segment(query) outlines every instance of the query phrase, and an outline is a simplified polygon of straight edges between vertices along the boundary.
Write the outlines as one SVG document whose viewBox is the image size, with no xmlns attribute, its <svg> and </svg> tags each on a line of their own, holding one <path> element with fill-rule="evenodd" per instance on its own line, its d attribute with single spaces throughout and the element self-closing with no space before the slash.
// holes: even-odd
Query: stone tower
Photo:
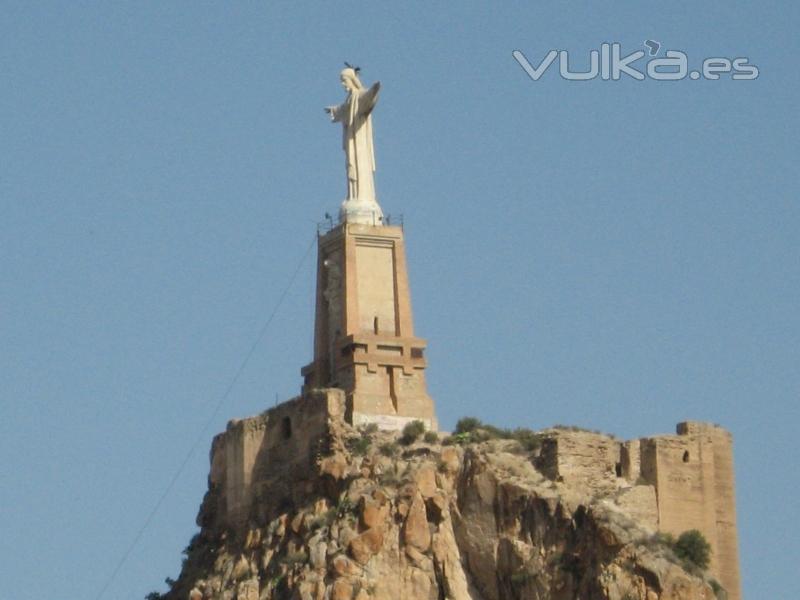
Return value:
<svg viewBox="0 0 800 600">
<path fill-rule="evenodd" d="M 641 477 L 656 488 L 658 500 L 658 529 L 677 536 L 691 528 L 702 532 L 712 548 L 710 568 L 728 593 L 727 600 L 741 600 L 735 500 L 734 465 L 731 433 L 719 426 L 702 422 L 688 421 L 677 424 L 677 435 L 659 436 L 639 440 Z"/>
<path fill-rule="evenodd" d="M 316 388 L 340 388 L 346 393 L 346 419 L 354 425 L 373 422 L 385 429 L 398 429 L 411 420 L 422 420 L 429 429 L 437 429 L 433 403 L 425 388 L 425 340 L 414 336 L 412 315 L 402 227 L 356 222 L 345 213 L 343 222 L 319 239 L 314 347 L 314 361 L 303 368 L 304 394 Z"/>
</svg>

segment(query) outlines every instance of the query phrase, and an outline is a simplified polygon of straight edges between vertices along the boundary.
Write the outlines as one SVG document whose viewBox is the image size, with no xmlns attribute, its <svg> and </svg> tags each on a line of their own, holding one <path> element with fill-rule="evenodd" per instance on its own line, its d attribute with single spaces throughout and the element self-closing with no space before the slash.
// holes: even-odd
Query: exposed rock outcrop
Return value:
<svg viewBox="0 0 800 600">
<path fill-rule="evenodd" d="M 658 542 L 647 515 L 636 507 L 647 504 L 651 486 L 630 486 L 622 490 L 604 482 L 596 486 L 579 486 L 549 478 L 535 467 L 541 450 L 529 451 L 513 440 L 495 440 L 463 446 L 418 443 L 408 446 L 397 445 L 395 434 L 359 431 L 339 423 L 313 460 L 312 476 L 304 475 L 302 489 L 292 494 L 292 502 L 262 503 L 240 528 L 225 524 L 216 511 L 224 502 L 221 488 L 212 486 L 197 518 L 202 530 L 190 543 L 182 572 L 165 599 L 261 600 L 280 599 L 317 600 L 392 600 L 403 597 L 424 600 L 574 600 L 711 600 L 717 597 L 703 574 L 687 572 L 667 547 Z"/>
</svg>

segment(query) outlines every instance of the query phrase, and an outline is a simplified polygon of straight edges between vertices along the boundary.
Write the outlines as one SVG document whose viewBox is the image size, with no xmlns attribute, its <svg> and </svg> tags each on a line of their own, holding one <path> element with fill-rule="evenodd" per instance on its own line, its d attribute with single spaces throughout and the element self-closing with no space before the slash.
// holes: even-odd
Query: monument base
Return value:
<svg viewBox="0 0 800 600">
<path fill-rule="evenodd" d="M 408 424 L 414 421 L 421 421 L 425 426 L 426 431 L 436 430 L 436 427 L 430 419 L 422 419 L 414 417 L 404 417 L 392 415 L 380 415 L 354 412 L 352 415 L 352 425 L 357 427 L 372 424 L 377 425 L 379 429 L 390 431 L 400 431 Z"/>
<path fill-rule="evenodd" d="M 379 226 L 383 225 L 383 214 L 381 209 L 377 202 L 373 200 L 369 200 L 349 199 L 342 202 L 340 209 L 339 216 L 341 222 L 362 224 L 366 225 Z"/>
</svg>

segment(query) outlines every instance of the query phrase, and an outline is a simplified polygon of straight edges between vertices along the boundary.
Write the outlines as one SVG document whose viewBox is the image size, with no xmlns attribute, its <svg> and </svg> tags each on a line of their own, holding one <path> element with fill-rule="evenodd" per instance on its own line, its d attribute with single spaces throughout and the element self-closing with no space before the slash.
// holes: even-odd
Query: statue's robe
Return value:
<svg viewBox="0 0 800 600">
<path fill-rule="evenodd" d="M 346 165 L 348 184 L 348 194 L 346 200 L 362 202 L 376 202 L 374 179 L 375 163 L 372 132 L 371 113 L 377 102 L 381 82 L 377 82 L 368 89 L 351 91 L 345 101 L 333 109 L 332 115 L 334 122 L 343 122 L 343 146 L 346 156 Z"/>
</svg>

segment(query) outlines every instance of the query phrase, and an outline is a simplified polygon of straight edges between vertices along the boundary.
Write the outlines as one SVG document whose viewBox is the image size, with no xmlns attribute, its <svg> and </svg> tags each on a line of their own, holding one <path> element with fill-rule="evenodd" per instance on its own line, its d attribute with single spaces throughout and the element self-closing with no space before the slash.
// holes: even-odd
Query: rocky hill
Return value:
<svg viewBox="0 0 800 600">
<path fill-rule="evenodd" d="M 235 527 L 224 520 L 225 489 L 212 479 L 197 519 L 201 529 L 187 548 L 182 571 L 163 600 L 349 600 L 440 599 L 465 600 L 710 600 L 724 597 L 724 591 L 700 570 L 678 559 L 663 536 L 656 534 L 648 517 L 637 512 L 636 496 L 653 494 L 652 486 L 610 482 L 578 483 L 550 474 L 541 466 L 550 432 L 531 433 L 512 439 L 493 439 L 490 431 L 436 440 L 434 435 L 406 437 L 369 428 L 354 429 L 342 421 L 332 422 L 324 439 L 318 442 L 308 471 L 296 476 L 278 464 L 260 476 L 271 483 L 244 521 Z M 269 489 L 293 490 L 292 495 L 270 494 Z"/>
</svg>

